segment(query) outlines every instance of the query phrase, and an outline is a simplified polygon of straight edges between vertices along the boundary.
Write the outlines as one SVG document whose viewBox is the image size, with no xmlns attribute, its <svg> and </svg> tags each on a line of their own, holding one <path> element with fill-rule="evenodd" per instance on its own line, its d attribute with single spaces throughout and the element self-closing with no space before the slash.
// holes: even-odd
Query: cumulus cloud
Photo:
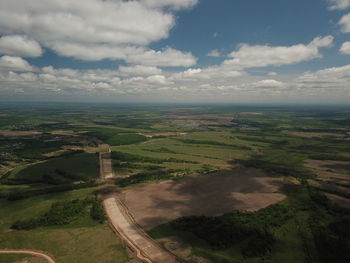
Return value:
<svg viewBox="0 0 350 263">
<path fill-rule="evenodd" d="M 344 42 L 341 47 L 340 50 L 341 53 L 344 54 L 350 54 L 350 42 Z"/>
<path fill-rule="evenodd" d="M 333 97 L 337 95 L 343 99 L 349 97 L 350 65 L 340 67 L 328 68 L 314 72 L 307 72 L 299 76 L 279 75 L 271 78 L 261 75 L 251 75 L 243 71 L 237 71 L 221 66 L 214 66 L 206 68 L 192 68 L 179 72 L 160 72 L 156 74 L 147 75 L 148 73 L 157 72 L 156 68 L 143 68 L 138 66 L 121 68 L 113 70 L 101 69 L 88 70 L 60 69 L 49 66 L 30 72 L 10 72 L 0 71 L 0 93 L 9 92 L 21 92 L 25 94 L 40 94 L 66 96 L 76 95 L 80 97 L 89 96 L 111 98 L 119 98 L 121 95 L 147 98 L 153 100 L 162 96 L 173 99 L 178 98 L 193 100 L 206 99 L 211 101 L 215 99 L 221 100 L 236 99 L 253 99 L 260 100 L 264 98 L 269 100 L 271 96 L 282 96 L 301 98 L 312 98 L 317 90 L 317 94 L 322 94 L 326 97 L 331 92 Z M 146 71 L 145 75 L 129 75 L 133 70 Z"/>
<path fill-rule="evenodd" d="M 150 66 L 190 66 L 195 64 L 197 60 L 191 53 L 183 52 L 170 48 L 158 51 L 142 47 L 128 46 L 112 46 L 103 44 L 101 45 L 92 45 L 69 43 L 58 43 L 53 46 L 53 49 L 60 55 L 88 61 L 95 61 L 105 59 L 123 60 L 129 63 L 136 64 L 140 64 Z"/>
<path fill-rule="evenodd" d="M 24 57 L 37 57 L 41 56 L 43 52 L 39 43 L 25 36 L 17 35 L 12 35 L 10 36 L 4 36 L 0 37 L 0 54 L 4 54 L 13 56 Z"/>
<path fill-rule="evenodd" d="M 297 83 L 299 87 L 317 88 L 334 89 L 340 88 L 348 93 L 348 91 L 350 80 L 350 64 L 345 66 L 328 68 L 314 72 L 308 72 L 304 74 L 297 79 Z"/>
<path fill-rule="evenodd" d="M 197 4 L 198 0 L 141 0 L 141 2 L 147 5 L 147 6 L 161 8 L 166 7 L 170 7 L 177 10 L 179 9 L 190 8 Z"/>
<path fill-rule="evenodd" d="M 213 50 L 209 51 L 211 52 L 208 52 L 206 56 L 215 57 L 220 57 L 221 56 L 220 52 L 216 49 Z"/>
<path fill-rule="evenodd" d="M 162 70 L 156 67 L 140 65 L 137 65 L 133 66 L 119 66 L 119 71 L 121 75 L 126 76 L 141 76 L 154 75 L 158 75 L 162 73 Z"/>
<path fill-rule="evenodd" d="M 121 59 L 135 63 L 142 63 L 141 59 L 137 59 L 137 55 L 146 60 L 147 65 L 156 65 L 160 59 L 160 66 L 186 66 L 193 64 L 195 60 L 191 54 L 171 49 L 160 51 L 150 50 L 147 46 L 151 43 L 168 37 L 170 30 L 175 24 L 174 11 L 168 11 L 167 7 L 174 9 L 189 8 L 196 4 L 198 0 L 168 0 L 164 1 L 154 0 L 127 1 L 117 0 L 84 0 L 83 5 L 80 1 L 62 0 L 31 1 L 21 0 L 2 0 L 0 12 L 0 34 L 7 35 L 26 35 L 48 48 L 52 49 L 60 55 L 84 60 Z M 179 58 L 174 62 L 164 62 L 169 56 Z M 133 56 L 135 49 L 138 53 Z"/>
<path fill-rule="evenodd" d="M 285 88 L 286 86 L 286 84 L 282 82 L 271 79 L 265 79 L 267 80 L 263 80 L 256 82 L 252 83 L 248 86 L 255 88 Z"/>
<path fill-rule="evenodd" d="M 341 28 L 342 32 L 346 33 L 350 33 L 350 13 L 346 15 L 344 15 L 340 20 L 338 24 L 342 27 Z"/>
<path fill-rule="evenodd" d="M 350 0 L 328 0 L 330 5 L 329 4 L 329 9 L 332 10 L 343 10 L 349 7 L 350 7 Z"/>
<path fill-rule="evenodd" d="M 237 51 L 232 52 L 229 57 L 233 58 L 225 61 L 224 60 L 224 64 L 243 68 L 259 67 L 274 66 L 278 66 L 292 64 L 309 60 L 322 57 L 318 50 L 323 47 L 330 47 L 333 42 L 333 36 L 327 36 L 322 38 L 318 37 L 313 40 L 307 45 L 301 44 L 290 46 L 280 46 L 256 45 L 252 46 L 247 44 L 242 44 Z"/>
<path fill-rule="evenodd" d="M 28 71 L 33 71 L 34 69 L 27 61 L 19 57 L 6 56 L 2 56 L 1 58 L 0 56 L 0 70 L 3 71 L 23 71 L 21 72 Z"/>
</svg>

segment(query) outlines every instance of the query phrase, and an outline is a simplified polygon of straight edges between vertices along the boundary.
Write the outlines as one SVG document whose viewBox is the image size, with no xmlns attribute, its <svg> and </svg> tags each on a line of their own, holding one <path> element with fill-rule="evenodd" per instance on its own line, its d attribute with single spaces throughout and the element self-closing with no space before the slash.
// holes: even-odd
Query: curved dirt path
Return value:
<svg viewBox="0 0 350 263">
<path fill-rule="evenodd" d="M 149 237 L 135 221 L 125 205 L 118 197 L 109 197 L 103 201 L 103 204 L 111 225 L 113 229 L 117 232 L 124 241 L 134 252 L 137 258 L 143 262 L 150 263 L 177 263 L 181 262 L 177 257 L 162 247 L 155 241 Z M 106 180 L 110 178 L 113 173 L 112 169 L 110 153 L 100 153 L 101 168 L 101 176 L 102 180 Z"/>
<path fill-rule="evenodd" d="M 1 249 L 0 252 L 0 254 L 26 254 L 43 258 L 49 263 L 56 263 L 54 259 L 49 255 L 43 252 L 31 250 L 17 250 L 5 249 Z"/>
</svg>

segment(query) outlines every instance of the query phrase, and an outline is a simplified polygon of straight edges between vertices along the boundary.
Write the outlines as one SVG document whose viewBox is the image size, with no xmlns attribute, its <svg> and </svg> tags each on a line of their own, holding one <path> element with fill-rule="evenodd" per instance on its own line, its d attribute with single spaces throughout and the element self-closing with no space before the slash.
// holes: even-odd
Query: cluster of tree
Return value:
<svg viewBox="0 0 350 263">
<path fill-rule="evenodd" d="M 14 201 L 40 195 L 47 194 L 62 192 L 80 189 L 84 188 L 88 188 L 97 186 L 99 184 L 92 182 L 87 182 L 89 183 L 73 184 L 69 184 L 50 187 L 46 188 L 30 190 L 18 190 L 5 194 L 7 195 L 0 196 L 0 197 L 7 198 L 8 201 Z"/>
<path fill-rule="evenodd" d="M 334 220 L 326 226 L 319 224 L 313 224 L 311 229 L 314 239 L 314 241 L 322 263 L 346 263 L 350 262 L 350 217 L 348 216 L 341 219 Z"/>
<path fill-rule="evenodd" d="M 294 216 L 296 212 L 281 204 L 277 204 L 256 212 L 236 212 L 217 217 L 194 216 L 181 218 L 170 223 L 172 228 L 176 230 L 190 232 L 204 240 L 214 249 L 226 249 L 231 247 L 238 243 L 244 244 L 241 251 L 246 257 L 250 257 L 263 256 L 271 251 L 275 242 L 275 238 L 270 228 L 284 224 L 289 219 Z"/>
<path fill-rule="evenodd" d="M 102 224 L 103 223 L 105 222 L 106 218 L 103 206 L 100 201 L 96 198 L 92 200 L 92 205 L 90 209 L 90 215 L 93 220 L 97 221 Z"/>
<path fill-rule="evenodd" d="M 238 160 L 234 161 L 237 162 L 242 165 L 246 167 L 251 167 L 264 170 L 265 171 L 270 174 L 274 175 L 283 176 L 290 176 L 298 178 L 308 178 L 313 177 L 313 173 L 310 171 L 304 168 L 291 165 L 287 165 L 282 163 L 274 162 L 273 162 L 266 160 L 260 159 L 258 156 L 257 158 L 253 157 L 252 159 L 246 160 Z"/>
<path fill-rule="evenodd" d="M 53 203 L 49 210 L 45 213 L 39 217 L 26 220 L 20 220 L 15 222 L 11 227 L 12 229 L 21 230 L 28 230 L 40 227 L 59 225 L 65 225 L 69 224 L 75 220 L 84 213 L 90 205 L 90 215 L 93 220 L 103 223 L 106 219 L 104 212 L 103 206 L 97 198 L 86 198 L 82 200 L 78 199 L 58 202 Z"/>
<path fill-rule="evenodd" d="M 178 141 L 189 144 L 201 144 L 210 145 L 223 146 L 227 146 L 232 147 L 233 145 L 220 142 L 215 141 L 203 140 L 186 139 L 175 139 Z"/>
<path fill-rule="evenodd" d="M 159 164 L 167 162 L 180 163 L 197 163 L 192 161 L 181 160 L 174 158 L 164 158 L 164 159 L 149 157 L 138 155 L 128 153 L 112 151 L 111 156 L 113 160 L 117 160 L 123 162 L 135 162 L 150 163 L 154 163 Z"/>
<path fill-rule="evenodd" d="M 144 136 L 139 134 L 133 133 L 125 134 L 123 130 L 122 129 L 123 134 L 119 134 L 117 133 L 121 131 L 110 129 L 97 129 L 99 130 L 92 131 L 88 133 L 89 135 L 97 138 L 111 145 L 125 145 L 137 143 L 142 142 L 147 140 L 148 139 Z"/>
<path fill-rule="evenodd" d="M 142 150 L 151 152 L 160 153 L 168 153 L 174 154 L 178 153 L 174 151 L 169 149 L 170 148 L 163 147 L 161 147 L 157 149 L 144 149 Z"/>
<path fill-rule="evenodd" d="M 115 181 L 116 185 L 120 186 L 121 187 L 125 187 L 130 185 L 142 183 L 152 181 L 156 181 L 168 179 L 173 177 L 172 176 L 173 170 L 169 170 L 160 169 L 156 170 L 148 171 L 138 173 L 124 178 L 117 178 Z"/>
<path fill-rule="evenodd" d="M 70 223 L 75 220 L 78 216 L 82 214 L 86 208 L 91 202 L 91 199 L 85 199 L 83 200 L 74 200 L 58 202 L 54 203 L 51 207 L 48 212 L 39 217 L 27 220 L 21 220 L 17 221 L 12 225 L 12 229 L 22 230 L 26 230 L 33 229 L 39 227 L 58 225 L 65 225 Z"/>
<path fill-rule="evenodd" d="M 313 153 L 308 156 L 309 159 L 323 160 L 327 160 L 344 161 L 350 161 L 350 157 L 343 156 L 335 153 L 334 154 L 324 153 Z"/>
</svg>

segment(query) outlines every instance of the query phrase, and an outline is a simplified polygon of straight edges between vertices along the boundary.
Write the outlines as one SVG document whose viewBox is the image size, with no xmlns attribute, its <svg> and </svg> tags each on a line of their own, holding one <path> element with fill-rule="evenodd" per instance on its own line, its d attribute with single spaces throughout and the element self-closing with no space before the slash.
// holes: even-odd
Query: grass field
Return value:
<svg viewBox="0 0 350 263">
<path fill-rule="evenodd" d="M 0 248 L 7 248 L 18 249 L 22 248 L 47 251 L 55 257 L 58 263 L 75 262 L 113 262 L 117 263 L 122 262 L 127 262 L 128 258 L 124 246 L 107 225 L 97 223 L 90 218 L 88 213 L 86 213 L 70 224 L 65 226 L 44 227 L 33 230 L 25 231 L 8 231 L 9 227 L 17 220 L 29 219 L 42 214 L 49 208 L 51 204 L 57 201 L 84 198 L 91 195 L 95 189 L 89 189 L 79 190 L 57 194 L 46 195 L 13 202 L 2 200 L 0 202 L 0 213 L 1 215 L 0 228 L 1 233 L 0 238 Z M 9 257 L 0 255 L 0 260 Z"/>
<path fill-rule="evenodd" d="M 79 153 L 77 154 L 51 159 L 32 165 L 26 166 L 22 169 L 15 169 L 8 178 L 10 180 L 19 183 L 46 183 L 53 184 L 68 183 L 76 181 L 88 181 L 97 178 L 99 174 L 99 163 L 98 154 Z"/>
</svg>

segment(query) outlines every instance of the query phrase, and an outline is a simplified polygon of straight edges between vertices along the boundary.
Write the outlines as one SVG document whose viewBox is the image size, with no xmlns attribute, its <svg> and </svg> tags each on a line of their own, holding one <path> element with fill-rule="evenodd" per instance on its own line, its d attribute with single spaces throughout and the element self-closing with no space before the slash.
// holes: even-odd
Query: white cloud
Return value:
<svg viewBox="0 0 350 263">
<path fill-rule="evenodd" d="M 62 0 L 31 1 L 23 0 L 2 0 L 0 12 L 0 34 L 7 35 L 25 35 L 39 42 L 42 46 L 52 49 L 60 55 L 84 60 L 119 59 L 134 63 L 141 64 L 146 60 L 146 65 L 173 66 L 187 66 L 195 63 L 195 58 L 189 53 L 178 51 L 170 48 L 160 51 L 152 50 L 146 47 L 151 43 L 168 37 L 170 30 L 175 24 L 174 10 L 191 7 L 196 4 L 198 0 L 147 0 L 133 1 L 111 0 L 106 1 L 96 0 L 84 0 L 83 5 L 80 1 Z"/>
<path fill-rule="evenodd" d="M 172 82 L 169 82 L 165 76 L 161 75 L 153 75 L 155 76 L 150 76 L 145 79 L 146 81 L 147 82 L 152 84 L 156 84 L 167 85 L 171 83 Z"/>
<path fill-rule="evenodd" d="M 76 58 L 87 61 L 95 61 L 104 59 L 123 60 L 129 63 L 146 65 L 151 66 L 191 66 L 195 64 L 197 60 L 191 53 L 183 52 L 170 48 L 158 51 L 142 47 L 130 46 L 123 47 L 104 45 L 91 45 L 67 43 L 58 43 L 52 47 L 59 55 Z"/>
<path fill-rule="evenodd" d="M 124 76 L 140 76 L 154 75 L 158 75 L 162 73 L 162 70 L 156 67 L 150 66 L 136 65 L 134 66 L 119 66 L 119 72 Z"/>
<path fill-rule="evenodd" d="M 319 48 L 324 47 L 331 47 L 333 40 L 333 36 L 327 36 L 322 38 L 318 37 L 316 38 L 307 45 L 301 44 L 290 46 L 277 46 L 277 47 L 265 45 L 259 45 L 251 46 L 247 44 L 242 44 L 237 51 L 232 52 L 229 56 L 233 58 L 232 59 L 224 61 L 224 64 L 240 68 L 262 67 L 269 66 L 278 66 L 292 64 L 309 60 L 322 57 L 322 56 L 319 52 Z"/>
<path fill-rule="evenodd" d="M 257 88 L 285 88 L 286 86 L 286 84 L 282 82 L 271 79 L 265 79 L 267 80 L 263 80 L 253 83 L 249 84 L 250 87 Z"/>
<path fill-rule="evenodd" d="M 206 56 L 215 57 L 220 57 L 221 56 L 220 52 L 216 49 L 213 50 L 212 49 L 209 53 L 208 52 Z"/>
<path fill-rule="evenodd" d="M 341 28 L 342 32 L 346 33 L 350 33 L 350 13 L 346 15 L 344 15 L 340 20 L 338 24 L 342 27 Z"/>
<path fill-rule="evenodd" d="M 326 99 L 338 97 L 343 100 L 350 97 L 349 91 L 350 75 L 350 65 L 325 69 L 314 72 L 307 72 L 301 75 L 286 75 L 280 74 L 271 79 L 261 75 L 250 75 L 243 71 L 234 71 L 228 67 L 222 65 L 206 68 L 191 68 L 180 73 L 164 72 L 158 74 L 129 76 L 125 74 L 133 69 L 126 67 L 125 72 L 118 70 L 104 70 L 100 69 L 90 70 L 58 69 L 51 67 L 45 67 L 32 72 L 0 72 L 0 94 L 20 92 L 25 95 L 38 94 L 45 96 L 62 96 L 71 97 L 76 94 L 79 98 L 103 97 L 107 99 L 124 98 L 119 96 L 132 96 L 136 99 L 147 98 L 151 101 L 157 100 L 163 96 L 171 100 L 176 99 L 190 100 L 225 101 L 236 100 L 234 101 L 254 100 L 258 101 L 271 100 L 272 96 L 280 101 L 285 98 L 304 99 L 315 99 L 322 95 Z M 135 69 L 140 68 L 135 65 Z"/>
<path fill-rule="evenodd" d="M 17 35 L 13 35 L 9 36 L 2 36 L 0 39 L 0 54 L 4 54 L 13 56 L 24 57 L 37 57 L 41 56 L 43 52 L 38 42 L 32 40 L 25 36 Z"/>
<path fill-rule="evenodd" d="M 198 0 L 142 0 L 140 1 L 151 7 L 163 8 L 164 7 L 169 7 L 173 8 L 177 10 L 179 9 L 190 8 L 197 4 Z"/>
<path fill-rule="evenodd" d="M 18 71 L 22 72 L 29 71 L 33 71 L 34 69 L 27 61 L 19 57 L 6 56 L 2 56 L 1 58 L 0 56 L 0 70 L 3 71 Z"/>
<path fill-rule="evenodd" d="M 147 50 L 140 54 L 130 54 L 125 60 L 131 63 L 148 65 L 151 66 L 171 66 L 175 67 L 180 66 L 188 67 L 196 64 L 197 59 L 190 53 L 186 52 L 182 52 L 171 48 L 167 48 L 161 51 Z"/>
<path fill-rule="evenodd" d="M 349 7 L 350 7 L 350 0 L 328 0 L 330 4 L 329 9 L 332 10 L 343 10 Z"/>
<path fill-rule="evenodd" d="M 350 54 L 350 42 L 344 42 L 341 47 L 340 50 L 341 53 L 344 54 Z"/>
<path fill-rule="evenodd" d="M 266 75 L 271 76 L 276 76 L 279 75 L 275 72 L 270 72 Z"/>
<path fill-rule="evenodd" d="M 65 40 L 74 42 L 93 43 L 112 43 L 119 44 L 123 43 L 144 44 L 167 37 L 169 30 L 174 24 L 174 17 L 169 13 L 149 8 L 137 1 L 114 1 L 84 0 L 84 4 L 78 1 L 64 0 L 27 1 L 25 0 L 2 0 L 1 4 L 0 17 L 1 30 L 3 33 L 10 32 L 24 33 L 32 36 L 41 42 L 48 43 L 60 40 Z"/>
<path fill-rule="evenodd" d="M 345 66 L 328 68 L 314 72 L 308 72 L 299 77 L 297 81 L 298 86 L 306 88 L 314 88 L 335 89 L 340 88 L 349 93 L 350 73 L 350 64 Z"/>
</svg>

